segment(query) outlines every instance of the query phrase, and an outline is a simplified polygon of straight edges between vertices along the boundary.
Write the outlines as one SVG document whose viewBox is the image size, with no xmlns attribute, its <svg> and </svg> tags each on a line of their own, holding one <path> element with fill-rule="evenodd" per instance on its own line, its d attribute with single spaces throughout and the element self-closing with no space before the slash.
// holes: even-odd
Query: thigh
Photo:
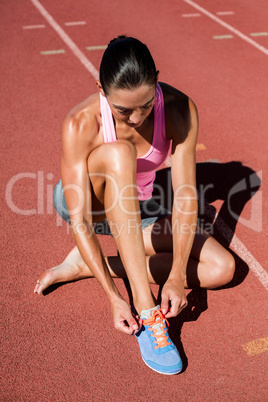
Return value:
<svg viewBox="0 0 268 402">
<path fill-rule="evenodd" d="M 91 188 L 92 200 L 92 205 L 98 207 L 103 207 L 104 194 L 105 182 L 107 170 L 107 160 L 109 152 L 109 144 L 103 144 L 92 151 L 89 156 L 87 162 L 88 171 Z"/>
<path fill-rule="evenodd" d="M 102 210 L 104 213 L 104 198 L 106 203 L 106 208 L 111 208 L 117 204 L 120 193 L 120 185 L 119 183 L 124 173 L 136 169 L 136 149 L 129 141 L 123 140 L 119 140 L 112 142 L 103 144 L 92 151 L 88 158 L 88 171 L 90 179 L 92 196 L 92 205 L 94 210 Z"/>
<path fill-rule="evenodd" d="M 89 156 L 87 162 L 90 186 L 91 199 L 93 218 L 93 222 L 100 222 L 106 219 L 105 209 L 104 204 L 104 196 L 105 188 L 107 180 L 113 180 L 109 172 L 109 168 L 113 162 L 111 159 L 111 151 L 114 147 L 114 143 L 106 143 L 108 144 L 103 144 L 92 151 Z"/>
<path fill-rule="evenodd" d="M 143 230 L 143 235 L 146 255 L 153 255 L 157 253 L 166 252 L 173 252 L 172 220 L 172 216 L 167 216 Z M 193 245 L 191 250 L 190 257 L 198 261 L 206 261 L 208 260 L 217 253 L 224 253 L 225 249 L 212 237 L 205 231 L 198 227 L 194 237 Z"/>
<path fill-rule="evenodd" d="M 143 230 L 143 236 L 145 248 L 146 255 L 153 255 L 157 253 L 166 252 L 173 252 L 172 224 L 172 215 L 163 218 L 152 224 L 144 229 Z"/>
</svg>

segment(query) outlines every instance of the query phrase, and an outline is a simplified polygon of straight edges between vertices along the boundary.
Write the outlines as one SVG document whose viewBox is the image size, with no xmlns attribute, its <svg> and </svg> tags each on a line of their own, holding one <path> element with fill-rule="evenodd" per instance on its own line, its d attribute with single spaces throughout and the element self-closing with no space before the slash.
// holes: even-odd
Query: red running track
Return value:
<svg viewBox="0 0 268 402">
<path fill-rule="evenodd" d="M 53 27 L 31 0 L 20 2 L 10 0 L 0 3 L 1 33 L 1 139 L 2 159 L 1 180 L 3 191 L 1 211 L 2 233 L 1 239 L 2 365 L 1 401 L 12 401 L 263 401 L 267 400 L 267 255 L 267 193 L 268 57 L 263 49 L 268 49 L 267 25 L 268 11 L 266 1 L 212 1 L 196 0 L 196 4 L 207 12 L 186 1 L 91 1 L 83 0 L 58 2 L 39 0 L 55 23 Z M 79 49 L 97 71 L 103 49 L 87 50 L 86 47 L 103 46 L 120 33 L 136 36 L 148 44 L 160 70 L 160 78 L 188 94 L 197 104 L 200 117 L 199 147 L 197 154 L 200 183 L 213 186 L 206 195 L 219 214 L 215 224 L 215 235 L 236 252 L 237 272 L 235 285 L 219 291 L 188 291 L 189 306 L 178 318 L 170 320 L 171 334 L 183 357 L 184 370 L 180 375 L 168 378 L 156 374 L 143 364 L 135 338 L 122 335 L 113 329 L 108 304 L 96 280 L 81 281 L 58 287 L 43 297 L 33 294 L 35 281 L 43 270 L 62 261 L 73 244 L 72 236 L 57 217 L 52 205 L 51 192 L 60 175 L 60 138 L 61 124 L 66 113 L 95 90 L 95 81 L 79 52 L 79 58 L 73 53 Z M 238 182 L 244 189 L 231 205 L 232 214 L 225 208 L 234 185 Z M 106 255 L 116 251 L 111 239 L 101 238 Z M 117 285 L 124 296 L 128 294 L 122 280 L 116 280 Z M 64 42 L 55 27 L 60 27 L 69 39 Z M 257 43 L 257 47 L 237 34 L 238 32 Z M 262 185 L 253 197 L 258 183 L 257 177 L 262 179 Z M 221 25 L 218 19 L 232 28 Z M 80 21 L 79 25 L 65 24 Z"/>
</svg>

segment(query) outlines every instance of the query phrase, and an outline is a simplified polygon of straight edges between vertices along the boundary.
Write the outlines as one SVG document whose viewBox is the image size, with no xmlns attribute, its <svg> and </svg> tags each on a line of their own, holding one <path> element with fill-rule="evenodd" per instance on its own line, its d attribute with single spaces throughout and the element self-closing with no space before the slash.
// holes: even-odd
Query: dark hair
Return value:
<svg viewBox="0 0 268 402">
<path fill-rule="evenodd" d="M 143 84 L 156 85 L 158 73 L 156 69 L 154 61 L 147 46 L 133 37 L 119 36 L 112 40 L 111 40 L 103 55 L 100 66 L 100 81 L 104 92 L 107 96 L 110 88 L 119 89 L 133 89 Z"/>
</svg>

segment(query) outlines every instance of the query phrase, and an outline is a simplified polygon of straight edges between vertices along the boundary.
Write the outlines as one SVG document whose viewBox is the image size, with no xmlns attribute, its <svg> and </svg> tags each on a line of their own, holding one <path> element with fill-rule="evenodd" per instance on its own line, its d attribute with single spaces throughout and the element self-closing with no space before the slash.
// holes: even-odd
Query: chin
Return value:
<svg viewBox="0 0 268 402">
<path fill-rule="evenodd" d="M 132 123 L 127 123 L 127 125 L 131 127 L 136 128 L 140 127 L 143 123 L 143 121 L 141 122 L 136 124 Z"/>
</svg>

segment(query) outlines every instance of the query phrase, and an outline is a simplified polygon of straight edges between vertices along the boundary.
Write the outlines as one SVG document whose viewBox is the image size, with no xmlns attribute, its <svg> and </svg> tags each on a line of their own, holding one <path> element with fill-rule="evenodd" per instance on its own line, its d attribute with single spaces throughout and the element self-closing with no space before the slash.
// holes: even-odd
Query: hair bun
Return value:
<svg viewBox="0 0 268 402">
<path fill-rule="evenodd" d="M 127 38 L 127 36 L 125 35 L 119 35 L 119 36 L 113 39 L 109 42 L 108 46 L 114 43 L 122 40 Z"/>
</svg>

